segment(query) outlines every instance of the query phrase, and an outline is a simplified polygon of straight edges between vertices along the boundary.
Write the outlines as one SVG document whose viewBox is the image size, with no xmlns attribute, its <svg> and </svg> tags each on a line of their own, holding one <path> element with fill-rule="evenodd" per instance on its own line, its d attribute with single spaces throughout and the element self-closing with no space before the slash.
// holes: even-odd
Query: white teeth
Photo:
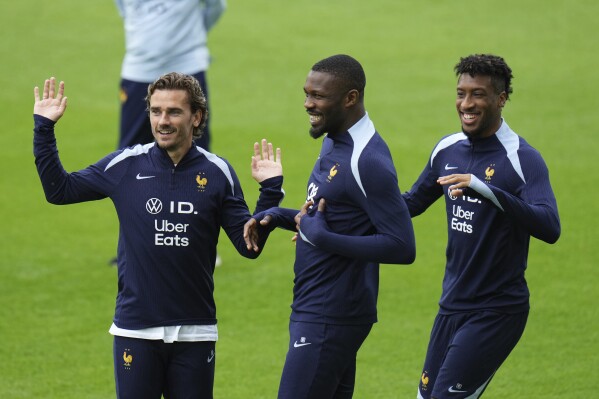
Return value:
<svg viewBox="0 0 599 399">
<path fill-rule="evenodd" d="M 463 114 L 464 119 L 471 120 L 475 118 L 477 116 L 473 114 Z"/>
<path fill-rule="evenodd" d="M 313 123 L 314 123 L 320 120 L 322 116 L 310 115 L 310 122 Z"/>
</svg>

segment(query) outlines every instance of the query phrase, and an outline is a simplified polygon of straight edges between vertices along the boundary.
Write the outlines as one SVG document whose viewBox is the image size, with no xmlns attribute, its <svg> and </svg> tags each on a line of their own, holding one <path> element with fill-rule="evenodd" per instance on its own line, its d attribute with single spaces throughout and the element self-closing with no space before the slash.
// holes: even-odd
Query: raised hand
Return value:
<svg viewBox="0 0 599 399">
<path fill-rule="evenodd" d="M 35 100 L 33 113 L 39 115 L 40 115 L 52 120 L 55 122 L 59 120 L 65 112 L 67 104 L 67 97 L 64 96 L 64 81 L 59 83 L 58 91 L 56 94 L 56 79 L 53 77 L 45 80 L 43 90 L 42 97 L 39 96 L 39 89 L 36 85 L 34 89 L 34 96 Z"/>
<path fill-rule="evenodd" d="M 281 162 L 281 148 L 276 148 L 276 158 L 274 152 L 272 143 L 268 143 L 266 139 L 261 139 L 261 149 L 258 142 L 254 143 L 254 155 L 251 162 L 252 176 L 257 182 L 261 182 L 269 178 L 283 175 L 283 170 Z"/>
</svg>

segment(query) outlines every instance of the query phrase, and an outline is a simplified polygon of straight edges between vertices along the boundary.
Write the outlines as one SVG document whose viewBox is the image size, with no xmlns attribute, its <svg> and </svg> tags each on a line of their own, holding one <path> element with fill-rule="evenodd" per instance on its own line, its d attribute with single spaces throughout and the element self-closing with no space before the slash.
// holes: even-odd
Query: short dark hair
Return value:
<svg viewBox="0 0 599 399">
<path fill-rule="evenodd" d="M 511 81 L 513 77 L 511 69 L 502 57 L 490 54 L 474 54 L 466 57 L 462 57 L 459 62 L 454 68 L 457 78 L 462 74 L 467 73 L 473 77 L 477 75 L 490 76 L 497 94 L 505 91 L 507 100 L 512 92 Z"/>
<path fill-rule="evenodd" d="M 171 72 L 161 76 L 148 86 L 147 96 L 145 98 L 148 112 L 150 108 L 150 99 L 153 93 L 157 90 L 181 90 L 186 91 L 192 114 L 201 110 L 201 120 L 199 125 L 193 129 L 193 138 L 200 138 L 203 134 L 202 130 L 206 125 L 208 115 L 207 104 L 207 100 L 197 79 L 190 75 L 175 72 Z"/>
<path fill-rule="evenodd" d="M 364 91 L 366 83 L 365 73 L 360 63 L 351 56 L 342 54 L 338 54 L 329 57 L 315 63 L 312 68 L 312 71 L 328 73 L 333 75 L 338 78 L 343 90 L 349 91 L 355 88 L 359 93 L 360 100 L 362 100 L 364 96 Z"/>
</svg>

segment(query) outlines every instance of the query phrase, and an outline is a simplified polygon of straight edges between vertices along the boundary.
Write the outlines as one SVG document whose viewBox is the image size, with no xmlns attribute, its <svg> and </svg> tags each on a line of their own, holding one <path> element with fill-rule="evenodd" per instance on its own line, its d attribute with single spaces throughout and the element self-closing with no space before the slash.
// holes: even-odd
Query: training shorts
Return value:
<svg viewBox="0 0 599 399">
<path fill-rule="evenodd" d="M 117 399 L 161 399 L 164 394 L 164 399 L 212 399 L 215 369 L 215 341 L 181 342 L 166 343 L 161 340 L 150 340 L 115 336 L 113 349 Z"/>
<path fill-rule="evenodd" d="M 288 351 L 280 383 L 278 399 L 306 399 L 351 398 L 354 390 L 356 367 L 356 356 L 359 349 L 371 330 L 373 324 L 361 325 L 337 325 L 290 321 L 289 329 L 290 333 L 290 339 Z"/>
<path fill-rule="evenodd" d="M 428 399 L 432 397 L 439 399 L 450 398 L 454 399 L 463 398 L 475 399 L 481 396 L 494 374 L 516 345 L 523 333 L 529 312 L 509 314 L 488 311 L 467 313 L 459 313 L 447 315 L 438 314 L 433 325 L 424 366 L 419 384 L 418 399 Z"/>
</svg>

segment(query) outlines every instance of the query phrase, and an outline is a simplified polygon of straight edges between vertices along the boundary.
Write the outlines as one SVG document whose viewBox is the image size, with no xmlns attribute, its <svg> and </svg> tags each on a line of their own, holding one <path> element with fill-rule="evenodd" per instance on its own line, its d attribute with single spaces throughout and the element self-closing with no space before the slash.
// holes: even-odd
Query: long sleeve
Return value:
<svg viewBox="0 0 599 399">
<path fill-rule="evenodd" d="M 68 204 L 101 199 L 106 197 L 110 182 L 100 177 L 101 173 L 100 165 L 107 162 L 101 162 L 74 173 L 67 173 L 61 163 L 58 153 L 54 131 L 55 122 L 39 115 L 34 115 L 34 150 L 35 162 L 47 201 L 54 204 Z"/>
<path fill-rule="evenodd" d="M 282 228 L 286 230 L 292 231 L 296 231 L 296 226 L 294 218 L 299 212 L 299 210 L 292 209 L 286 208 L 274 207 L 254 214 L 253 218 L 257 220 L 258 222 L 268 215 L 272 218 L 268 226 L 267 226 L 270 230 L 274 230 L 276 228 Z"/>
<path fill-rule="evenodd" d="M 245 224 L 251 216 L 244 198 L 238 178 L 232 168 L 229 168 L 234 184 L 234 191 L 230 193 L 225 201 L 221 223 L 223 228 L 231 241 L 237 250 L 242 256 L 253 259 L 258 257 L 260 252 L 256 252 L 247 249 L 243 235 L 243 229 Z M 276 206 L 280 203 L 284 195 L 284 191 L 282 190 L 283 176 L 270 178 L 261 183 L 260 194 L 256 207 L 257 213 L 261 210 Z M 263 248 L 266 242 L 271 229 L 259 229 L 259 247 Z"/>
<path fill-rule="evenodd" d="M 265 180 L 260 183 L 260 195 L 258 199 L 254 213 L 255 214 L 267 209 L 271 208 L 276 207 L 281 203 L 284 197 L 285 193 L 282 188 L 283 182 L 283 176 L 277 176 Z"/>
<path fill-rule="evenodd" d="M 524 179 L 521 191 L 517 196 L 490 184 L 485 184 L 474 175 L 469 188 L 475 191 L 492 202 L 509 217 L 529 232 L 531 236 L 549 243 L 555 243 L 559 238 L 561 231 L 560 223 L 556 201 L 550 183 L 548 170 L 544 161 L 538 152 L 530 149 L 526 155 L 520 157 Z"/>
<path fill-rule="evenodd" d="M 373 226 L 369 234 L 361 235 L 340 234 L 331 230 L 327 224 L 326 217 L 326 208 L 324 213 L 320 212 L 311 213 L 303 217 L 300 224 L 300 234 L 304 240 L 326 251 L 361 260 L 380 263 L 403 264 L 409 264 L 413 262 L 416 254 L 413 227 L 408 209 L 400 193 L 394 170 L 383 164 L 376 156 L 372 157 L 368 156 L 363 159 L 360 165 L 360 174 L 364 189 L 364 193 L 356 191 L 356 203 L 361 203 L 367 214 L 369 221 Z M 319 206 L 315 202 L 314 209 Z"/>
<path fill-rule="evenodd" d="M 326 223 L 325 215 L 319 211 L 311 217 L 303 217 L 301 224 L 301 233 L 304 239 L 322 249 L 345 256 L 361 260 L 392 264 L 412 264 L 415 259 L 415 241 L 413 233 L 410 233 L 412 227 L 409 214 L 406 210 L 401 212 L 403 222 L 397 227 L 405 232 L 403 237 L 393 235 L 375 234 L 368 236 L 351 236 L 338 234 L 331 232 Z"/>
<path fill-rule="evenodd" d="M 411 217 L 414 217 L 420 215 L 438 199 L 443 195 L 443 188 L 437 183 L 437 176 L 431 166 L 430 162 L 427 163 L 416 182 L 413 185 L 410 190 L 402 195 L 405 201 Z"/>
</svg>

